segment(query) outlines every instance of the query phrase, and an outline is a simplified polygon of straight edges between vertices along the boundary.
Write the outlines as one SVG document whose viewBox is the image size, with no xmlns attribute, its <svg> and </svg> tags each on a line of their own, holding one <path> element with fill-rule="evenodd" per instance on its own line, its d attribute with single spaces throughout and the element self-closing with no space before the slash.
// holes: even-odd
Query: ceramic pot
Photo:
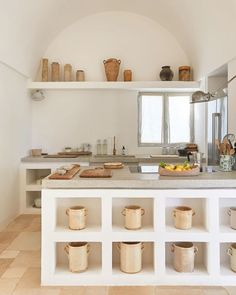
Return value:
<svg viewBox="0 0 236 295">
<path fill-rule="evenodd" d="M 230 257 L 230 266 L 233 271 L 236 272 L 236 243 L 232 244 L 227 250 L 227 253 Z"/>
<path fill-rule="evenodd" d="M 228 209 L 228 214 L 230 217 L 230 226 L 231 228 L 236 230 L 236 207 L 230 207 L 232 208 Z"/>
<path fill-rule="evenodd" d="M 192 208 L 185 206 L 177 206 L 173 211 L 174 222 L 175 228 L 184 230 L 193 228 L 192 227 L 192 216 L 196 215 L 195 214 L 195 212 Z"/>
<path fill-rule="evenodd" d="M 117 247 L 120 253 L 120 268 L 122 272 L 129 273 L 129 274 L 136 273 L 140 272 L 142 269 L 142 252 L 144 248 L 144 247 L 143 243 L 139 242 L 122 242 L 117 245 Z"/>
<path fill-rule="evenodd" d="M 174 77 L 174 73 L 170 68 L 170 66 L 163 66 L 161 71 L 160 74 L 160 79 L 163 81 L 172 81 L 173 77 Z"/>
<path fill-rule="evenodd" d="M 220 155 L 220 170 L 225 172 L 229 172 L 233 170 L 232 169 L 235 163 L 235 158 L 233 156 L 229 155 Z"/>
<path fill-rule="evenodd" d="M 81 230 L 85 228 L 86 228 L 86 222 L 87 210 L 85 207 L 81 206 L 75 206 L 68 208 L 66 211 L 66 213 L 69 217 L 69 228 L 73 230 Z"/>
<path fill-rule="evenodd" d="M 197 247 L 194 247 L 193 243 L 189 242 L 180 242 L 172 244 L 171 248 L 171 252 L 175 253 L 174 254 L 174 267 L 176 271 L 181 272 L 193 272 L 194 270 L 194 259 L 195 255 L 198 251 Z"/>
<path fill-rule="evenodd" d="M 107 77 L 107 81 L 117 81 L 121 61 L 114 58 L 111 58 L 103 61 L 105 69 L 106 77 Z"/>
<path fill-rule="evenodd" d="M 69 262 L 69 268 L 71 272 L 81 272 L 85 271 L 88 267 L 88 256 L 90 249 L 90 245 L 86 242 L 71 242 L 66 245 L 64 249 L 68 256 Z"/>
<path fill-rule="evenodd" d="M 140 207 L 141 206 L 132 205 L 130 206 L 126 206 L 121 213 L 125 216 L 125 228 L 129 230 L 136 230 L 141 229 L 142 225 L 142 217 L 145 213 L 145 210 Z"/>
</svg>

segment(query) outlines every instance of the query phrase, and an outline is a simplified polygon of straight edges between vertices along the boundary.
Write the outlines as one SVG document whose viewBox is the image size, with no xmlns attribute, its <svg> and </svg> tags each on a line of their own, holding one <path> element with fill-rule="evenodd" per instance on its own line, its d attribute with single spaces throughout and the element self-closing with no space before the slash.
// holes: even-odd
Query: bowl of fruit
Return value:
<svg viewBox="0 0 236 295">
<path fill-rule="evenodd" d="M 159 165 L 159 174 L 162 176 L 196 176 L 200 174 L 200 170 L 199 166 L 191 164 L 186 161 L 182 164 L 167 164 L 163 162 L 162 161 Z"/>
</svg>

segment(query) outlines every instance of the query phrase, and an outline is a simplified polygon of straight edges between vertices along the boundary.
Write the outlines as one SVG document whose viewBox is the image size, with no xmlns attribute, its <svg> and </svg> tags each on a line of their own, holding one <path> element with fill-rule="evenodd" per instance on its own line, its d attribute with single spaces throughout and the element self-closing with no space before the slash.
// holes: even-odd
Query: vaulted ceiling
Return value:
<svg viewBox="0 0 236 295">
<path fill-rule="evenodd" d="M 235 32 L 236 24 L 236 0 L 115 0 L 8 0 L 0 0 L 0 61 L 5 63 L 27 76 L 33 76 L 39 61 L 50 43 L 62 30 L 79 19 L 89 15 L 107 11 L 127 11 L 145 16 L 157 22 L 168 30 L 177 40 L 189 58 L 196 71 L 197 77 L 199 78 L 232 59 L 236 57 L 236 36 Z"/>
</svg>

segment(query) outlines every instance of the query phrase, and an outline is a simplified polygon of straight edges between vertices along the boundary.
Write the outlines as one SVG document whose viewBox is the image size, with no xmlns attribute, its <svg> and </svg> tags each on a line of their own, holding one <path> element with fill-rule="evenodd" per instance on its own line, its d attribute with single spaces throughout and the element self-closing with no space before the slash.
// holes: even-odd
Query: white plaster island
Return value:
<svg viewBox="0 0 236 295">
<path fill-rule="evenodd" d="M 198 176 L 181 178 L 160 177 L 156 174 L 143 174 L 131 173 L 126 166 L 123 170 L 114 170 L 112 179 L 82 179 L 77 175 L 71 180 L 43 180 L 42 209 L 42 285 L 163 285 L 236 285 L 236 275 L 230 268 L 230 258 L 226 252 L 231 243 L 236 242 L 236 231 L 230 228 L 229 217 L 227 213 L 228 208 L 236 205 L 236 172 L 226 172 L 202 173 Z M 144 243 L 143 261 L 143 267 L 141 272 L 134 274 L 127 274 L 120 271 L 119 264 L 119 253 L 115 245 L 122 241 L 140 241 Z M 180 273 L 174 270 L 172 262 L 171 244 L 177 241 L 192 241 L 199 251 L 195 257 L 195 268 L 193 273 Z M 89 267 L 86 272 L 80 273 L 73 273 L 69 271 L 67 257 L 64 251 L 65 244 L 75 241 L 81 241 L 90 243 Z M 142 229 L 134 231 L 124 229 L 124 220 L 121 211 L 126 205 L 140 205 L 145 210 Z M 174 227 L 172 215 L 172 210 L 178 205 L 186 205 L 191 207 L 197 212 L 193 219 L 193 227 L 189 230 L 179 230 Z M 84 230 L 69 230 L 68 225 L 68 217 L 65 212 L 67 208 L 76 205 L 83 205 L 88 209 L 87 226 Z"/>
</svg>

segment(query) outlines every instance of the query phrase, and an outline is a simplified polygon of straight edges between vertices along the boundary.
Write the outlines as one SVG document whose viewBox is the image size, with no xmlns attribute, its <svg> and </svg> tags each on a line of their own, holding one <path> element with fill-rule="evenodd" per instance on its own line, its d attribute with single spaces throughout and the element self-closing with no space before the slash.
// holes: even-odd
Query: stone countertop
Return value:
<svg viewBox="0 0 236 295">
<path fill-rule="evenodd" d="M 28 156 L 21 159 L 22 164 L 23 163 L 38 163 L 65 162 L 72 163 L 87 162 L 92 164 L 108 162 L 112 162 L 135 163 L 159 163 L 160 161 L 164 161 L 169 163 L 178 162 L 182 162 L 186 160 L 186 157 L 181 157 L 173 155 L 160 155 L 153 157 L 149 155 L 138 155 L 132 156 L 126 155 L 128 156 L 116 155 L 117 156 L 109 155 L 100 156 L 96 155 L 95 156 L 91 155 L 93 156 L 79 156 L 75 158 L 45 158 L 42 156 L 34 157 L 32 156 Z"/>
<path fill-rule="evenodd" d="M 42 184 L 44 189 L 92 189 L 155 189 L 193 189 L 216 188 L 236 188 L 236 171 L 230 172 L 223 172 L 219 171 L 211 173 L 202 173 L 198 176 L 192 177 L 175 177 L 159 176 L 159 174 L 149 174 L 131 173 L 126 165 L 123 169 L 114 169 L 112 178 L 105 178 L 101 179 L 95 178 L 80 178 L 78 173 L 72 180 L 50 180 L 47 178 L 44 179 Z M 87 169 L 88 168 L 83 168 L 80 170 Z"/>
</svg>

